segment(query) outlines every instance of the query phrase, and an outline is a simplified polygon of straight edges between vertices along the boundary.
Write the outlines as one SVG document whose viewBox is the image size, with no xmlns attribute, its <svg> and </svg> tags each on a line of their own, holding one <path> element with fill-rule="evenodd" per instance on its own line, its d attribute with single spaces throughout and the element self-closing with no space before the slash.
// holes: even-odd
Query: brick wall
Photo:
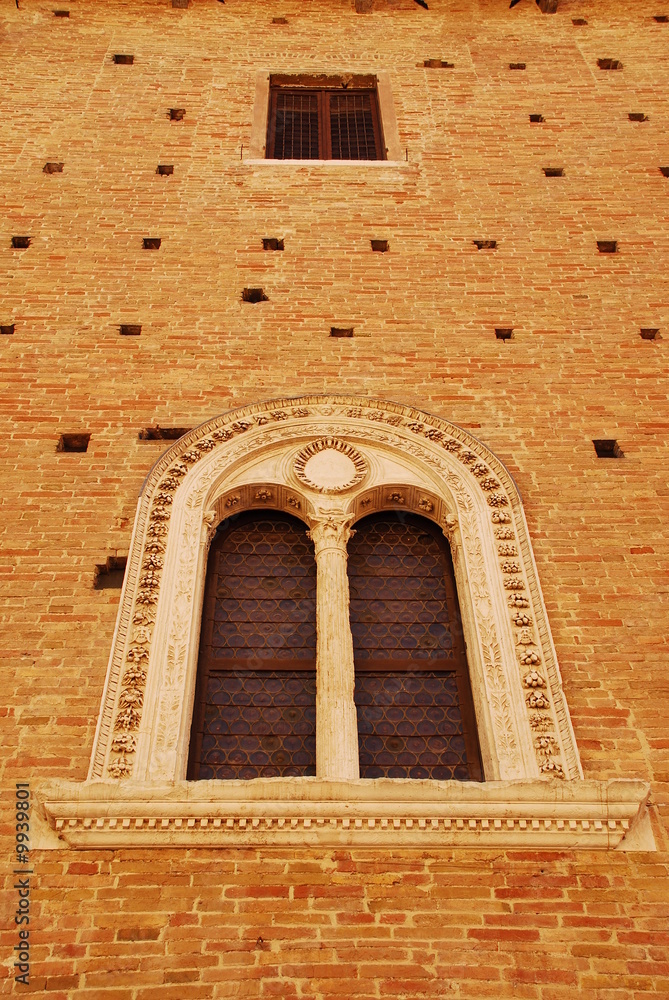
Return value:
<svg viewBox="0 0 669 1000">
<path fill-rule="evenodd" d="M 118 590 L 93 590 L 94 566 L 128 547 L 138 489 L 165 442 L 137 440 L 139 429 L 156 424 L 190 427 L 232 406 L 279 395 L 334 391 L 374 395 L 420 406 L 475 431 L 509 467 L 521 489 L 586 777 L 641 777 L 653 782 L 653 823 L 661 853 L 645 855 L 412 852 L 391 855 L 204 851 L 40 853 L 35 858 L 32 988 L 55 997 L 380 997 L 589 997 L 610 1000 L 667 995 L 667 684 L 667 234 L 666 70 L 669 26 L 652 18 L 669 10 L 655 0 L 561 0 L 557 15 L 543 15 L 531 0 L 430 0 L 429 12 L 409 0 L 378 0 L 372 14 L 356 15 L 348 0 L 195 0 L 183 11 L 162 0 L 71 0 L 69 19 L 55 17 L 47 0 L 24 0 L 2 7 L 4 153 L 0 161 L 1 323 L 15 332 L 1 337 L 4 517 L 0 528 L 5 699 L 5 791 L 28 776 L 85 779 L 116 614 Z M 386 167 L 251 165 L 243 157 L 250 138 L 256 71 L 389 71 L 405 163 Z M 61 433 L 90 431 L 87 453 L 57 453 Z M 617 438 L 625 458 L 596 459 L 594 438 Z M 245 286 L 263 286 L 268 302 L 241 303 Z M 354 326 L 353 339 L 329 339 L 330 326 Z M 596 240 L 617 239 L 617 255 L 598 254 Z M 267 236 L 285 239 L 284 253 L 262 251 Z M 623 70 L 598 70 L 597 58 L 619 58 Z M 120 323 L 142 324 L 140 337 L 119 336 Z M 664 341 L 642 340 L 641 327 L 660 327 Z M 390 253 L 371 253 L 371 238 L 389 239 Z M 423 69 L 429 58 L 449 60 L 454 69 Z M 496 239 L 496 251 L 477 251 L 474 239 Z M 11 249 L 13 235 L 30 235 L 29 249 Z M 513 340 L 497 341 L 494 327 L 514 327 Z M 141 248 L 147 235 L 163 239 L 157 252 Z M 116 52 L 134 54 L 134 65 L 114 65 Z M 63 173 L 42 173 L 46 161 L 64 162 Z M 3 938 L 3 958 L 16 943 L 12 927 Z M 545 178 L 546 166 L 564 166 L 564 178 Z M 187 109 L 182 122 L 167 119 L 170 107 Z M 173 176 L 156 175 L 158 163 L 174 164 Z"/>
</svg>

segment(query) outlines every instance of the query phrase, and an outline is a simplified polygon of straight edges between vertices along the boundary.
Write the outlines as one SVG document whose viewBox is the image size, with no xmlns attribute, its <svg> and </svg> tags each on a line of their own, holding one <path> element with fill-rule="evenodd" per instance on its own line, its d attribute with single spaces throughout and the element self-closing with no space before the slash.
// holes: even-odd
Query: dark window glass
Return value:
<svg viewBox="0 0 669 1000">
<path fill-rule="evenodd" d="M 316 567 L 313 548 L 302 522 L 279 512 L 241 514 L 220 527 L 210 549 L 201 634 L 197 685 L 188 775 L 192 779 L 216 778 L 223 779 L 315 774 L 315 627 Z"/>
<path fill-rule="evenodd" d="M 357 705 L 361 777 L 402 777 L 442 779 L 481 780 L 481 764 L 453 570 L 448 543 L 436 526 L 420 517 L 389 512 L 362 519 L 348 545 L 352 627 L 356 668 L 355 700 Z"/>
<path fill-rule="evenodd" d="M 271 87 L 266 156 L 271 159 L 318 159 L 375 160 L 384 158 L 380 130 L 377 97 L 375 90 L 355 91 L 278 87 Z"/>
</svg>

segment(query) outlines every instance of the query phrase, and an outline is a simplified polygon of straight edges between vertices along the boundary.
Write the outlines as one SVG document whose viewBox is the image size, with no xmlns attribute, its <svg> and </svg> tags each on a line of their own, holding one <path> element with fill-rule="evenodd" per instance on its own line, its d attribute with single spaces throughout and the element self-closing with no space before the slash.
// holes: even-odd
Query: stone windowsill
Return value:
<svg viewBox="0 0 669 1000">
<path fill-rule="evenodd" d="M 646 804 L 650 786 L 635 780 L 586 781 L 494 781 L 485 783 L 382 779 L 336 782 L 313 778 L 184 782 L 163 785 L 110 781 L 44 783 L 37 790 L 35 849 L 79 848 L 273 846 L 428 848 L 581 849 L 655 850 Z"/>
</svg>

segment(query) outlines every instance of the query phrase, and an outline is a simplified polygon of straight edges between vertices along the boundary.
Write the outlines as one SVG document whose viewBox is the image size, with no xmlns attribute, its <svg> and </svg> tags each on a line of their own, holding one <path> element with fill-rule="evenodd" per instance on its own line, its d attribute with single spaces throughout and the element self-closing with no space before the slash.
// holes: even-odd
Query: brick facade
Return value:
<svg viewBox="0 0 669 1000">
<path fill-rule="evenodd" d="M 51 996 L 139 1000 L 177 998 L 497 998 L 622 1000 L 669 995 L 667 857 L 667 475 L 667 234 L 666 56 L 669 26 L 654 19 L 669 9 L 654 0 L 559 0 L 557 14 L 543 14 L 531 0 L 430 0 L 427 12 L 411 0 L 376 0 L 370 13 L 357 13 L 351 0 L 192 0 L 188 9 L 173 9 L 168 0 L 71 0 L 69 18 L 56 17 L 47 0 L 23 0 L 2 10 L 6 97 L 4 154 L 0 162 L 2 290 L 0 313 L 3 378 L 3 659 L 6 665 L 4 795 L 10 804 L 15 781 L 86 777 L 120 591 L 93 588 L 95 566 L 128 551 L 138 490 L 167 442 L 137 438 L 146 426 L 192 427 L 232 407 L 275 396 L 336 392 L 381 397 L 426 409 L 471 430 L 504 461 L 520 487 L 586 778 L 649 779 L 657 853 L 433 851 L 387 853 L 259 850 L 36 852 L 31 923 L 31 989 Z M 404 162 L 386 165 L 248 163 L 257 73 L 389 72 Z M 86 453 L 56 451 L 60 434 L 91 433 Z M 593 439 L 616 439 L 625 457 L 597 459 Z M 244 287 L 263 287 L 268 301 L 242 302 Z M 263 251 L 267 236 L 285 240 L 284 252 Z M 2 936 L 5 957 L 16 941 L 14 925 Z M 141 324 L 140 336 L 120 336 L 120 324 Z M 354 337 L 330 338 L 332 327 L 354 327 Z M 389 240 L 389 253 L 372 253 L 371 239 Z M 597 252 L 602 240 L 617 240 L 617 254 Z M 642 339 L 640 328 L 658 328 L 664 340 Z M 619 59 L 620 70 L 599 69 L 597 59 Z M 453 68 L 424 68 L 430 58 L 453 62 Z M 134 55 L 133 65 L 113 63 L 114 53 Z M 495 328 L 514 328 L 510 341 L 496 339 Z M 474 240 L 497 240 L 496 250 L 477 249 Z M 32 239 L 25 250 L 10 246 L 16 235 Z M 159 250 L 143 249 L 145 237 L 161 238 Z M 564 167 L 564 177 L 545 177 L 545 167 Z M 169 120 L 170 108 L 186 109 L 182 121 Z M 46 162 L 63 163 L 63 172 L 43 172 Z"/>
</svg>

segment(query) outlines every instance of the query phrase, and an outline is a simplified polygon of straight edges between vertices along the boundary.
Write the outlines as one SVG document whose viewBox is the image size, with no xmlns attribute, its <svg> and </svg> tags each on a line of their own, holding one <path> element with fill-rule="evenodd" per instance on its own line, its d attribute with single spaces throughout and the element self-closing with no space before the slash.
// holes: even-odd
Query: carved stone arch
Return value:
<svg viewBox="0 0 669 1000">
<path fill-rule="evenodd" d="M 162 455 L 149 473 L 141 491 L 87 784 L 76 786 L 60 783 L 44 806 L 50 826 L 74 844 L 275 843 L 381 844 L 392 836 L 398 844 L 616 846 L 639 817 L 649 789 L 640 782 L 585 782 L 582 775 L 519 492 L 502 462 L 471 434 L 446 420 L 394 402 L 339 396 L 309 396 L 250 404 L 219 416 L 188 432 Z M 237 509 L 285 509 L 305 521 L 321 548 L 333 547 L 324 534 L 338 535 L 340 557 L 351 522 L 379 509 L 410 509 L 437 522 L 449 539 L 453 556 L 486 777 L 484 784 L 396 779 L 355 780 L 354 770 L 320 778 L 256 779 L 250 782 L 185 782 L 208 545 L 216 526 Z M 651 843 L 645 833 L 627 839 L 631 843 Z"/>
<path fill-rule="evenodd" d="M 398 404 L 341 397 L 312 397 L 246 406 L 195 428 L 172 446 L 152 468 L 142 491 L 91 774 L 139 780 L 177 780 L 183 777 L 194 682 L 206 552 L 212 529 L 232 511 L 266 506 L 291 512 L 308 522 L 326 508 L 361 515 L 390 507 L 416 510 L 440 524 L 451 542 L 465 629 L 485 768 L 488 778 L 579 777 L 580 768 L 517 488 L 505 467 L 488 448 L 464 430 L 444 420 Z"/>
</svg>

